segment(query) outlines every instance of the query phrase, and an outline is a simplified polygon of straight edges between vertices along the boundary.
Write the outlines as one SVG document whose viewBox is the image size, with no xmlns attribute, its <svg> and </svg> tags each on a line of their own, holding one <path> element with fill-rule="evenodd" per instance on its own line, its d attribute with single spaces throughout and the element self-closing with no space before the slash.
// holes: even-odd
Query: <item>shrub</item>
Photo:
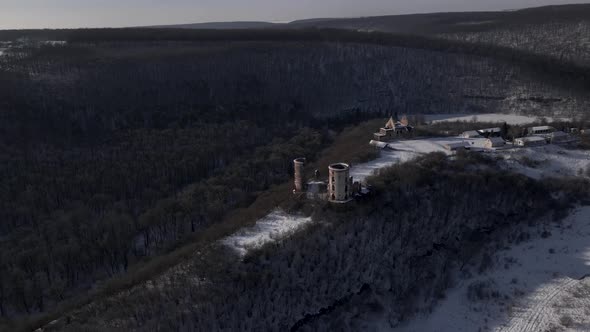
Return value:
<svg viewBox="0 0 590 332">
<path fill-rule="evenodd" d="M 560 317 L 560 324 L 563 326 L 568 328 L 574 325 L 574 321 L 572 317 L 568 315 L 564 315 Z"/>
<path fill-rule="evenodd" d="M 500 294 L 498 290 L 494 289 L 495 285 L 493 281 L 490 280 L 486 281 L 475 281 L 468 286 L 467 293 L 467 298 L 472 302 L 487 300 L 494 298 L 499 298 Z"/>
</svg>

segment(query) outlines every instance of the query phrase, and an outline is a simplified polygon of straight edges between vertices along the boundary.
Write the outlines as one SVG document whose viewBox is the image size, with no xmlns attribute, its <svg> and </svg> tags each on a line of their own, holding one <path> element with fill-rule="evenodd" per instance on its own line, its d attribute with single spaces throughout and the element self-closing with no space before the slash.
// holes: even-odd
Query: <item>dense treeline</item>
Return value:
<svg viewBox="0 0 590 332">
<path fill-rule="evenodd" d="M 31 36 L 33 42 L 37 39 L 53 38 L 71 43 L 132 42 L 140 41 L 149 42 L 219 42 L 242 41 L 275 42 L 325 42 L 362 43 L 422 49 L 451 53 L 467 54 L 479 56 L 489 56 L 523 66 L 567 84 L 572 80 L 587 87 L 590 76 L 590 69 L 587 65 L 587 43 L 584 33 L 588 31 L 589 20 L 572 21 L 527 25 L 499 25 L 487 26 L 483 29 L 441 33 L 439 28 L 436 33 L 424 33 L 408 31 L 404 34 L 393 34 L 379 31 L 378 27 L 368 32 L 325 28 L 289 29 L 246 29 L 224 30 L 178 29 L 146 28 L 49 30 L 8 30 L 0 31 L 0 40 L 11 40 Z M 460 26 L 470 26 L 470 21 L 463 25 L 456 23 Z M 570 38 L 563 38 L 564 30 Z"/>
<path fill-rule="evenodd" d="M 274 140 L 271 145 L 264 144 L 246 156 L 215 145 L 211 146 L 185 133 L 174 132 L 143 133 L 139 137 L 147 145 L 131 144 L 121 147 L 98 149 L 100 155 L 86 161 L 93 153 L 81 153 L 74 157 L 64 157 L 54 151 L 47 151 L 51 159 L 34 160 L 19 167 L 20 173 L 10 179 L 2 198 L 2 210 L 5 214 L 1 232 L 7 236 L 3 240 L 0 286 L 3 290 L 0 305 L 3 315 L 41 311 L 76 293 L 78 287 L 126 271 L 128 267 L 144 257 L 160 253 L 221 218 L 228 211 L 249 204 L 258 192 L 273 184 L 282 183 L 289 176 L 292 153 L 312 156 L 323 145 L 321 135 L 311 130 L 304 131 L 288 141 Z M 247 148 L 248 141 L 256 137 L 252 136 L 231 148 Z M 182 185 L 194 184 L 177 194 Z M 234 123 L 235 130 L 245 129 L 238 123 Z"/>
<path fill-rule="evenodd" d="M 2 183 L 0 194 L 1 236 L 0 315 L 9 317 L 44 311 L 100 280 L 125 272 L 132 264 L 175 247 L 234 209 L 248 205 L 260 191 L 288 179 L 293 155 L 313 157 L 332 135 L 324 126 L 336 130 L 343 124 L 362 120 L 373 113 L 346 112 L 321 119 L 302 106 L 295 94 L 277 104 L 260 97 L 262 79 L 239 70 L 241 57 L 215 60 L 216 53 L 193 58 L 208 48 L 187 49 L 172 47 L 160 52 L 155 48 L 127 45 L 124 49 L 110 47 L 111 54 L 98 60 L 88 58 L 94 48 L 44 47 L 10 55 L 3 60 L 2 121 L 0 126 Z M 214 80 L 216 76 L 233 71 L 235 76 Z M 216 85 L 215 95 L 210 85 Z"/>
<path fill-rule="evenodd" d="M 372 292 L 372 306 L 385 313 L 393 326 L 414 308 L 413 302 L 418 296 L 430 299 L 439 298 L 451 282 L 450 272 L 454 266 L 478 266 L 469 261 L 487 241 L 488 234 L 515 224 L 531 222 L 548 211 L 564 207 L 552 198 L 551 192 L 563 190 L 575 192 L 572 197 L 585 197 L 584 182 L 570 187 L 546 186 L 523 176 L 497 173 L 493 171 L 473 171 L 473 165 L 490 166 L 494 163 L 486 158 L 466 156 L 448 162 L 444 155 L 434 154 L 410 164 L 392 167 L 371 181 L 376 191 L 376 197 L 351 209 L 334 209 L 329 206 L 320 206 L 312 209 L 318 224 L 292 237 L 251 254 L 244 260 L 227 259 L 228 253 L 222 247 L 194 256 L 182 272 L 176 271 L 126 292 L 72 313 L 69 322 L 62 320 L 58 325 L 60 329 L 67 330 L 118 328 L 143 331 L 161 329 L 182 331 L 257 330 L 357 330 L 350 315 L 327 319 L 330 309 L 341 304 L 357 293 Z M 510 240 L 515 240 L 519 234 L 510 234 Z"/>
<path fill-rule="evenodd" d="M 566 61 L 586 68 L 590 67 L 590 19 L 580 21 L 566 22 L 555 22 L 550 20 L 546 23 L 530 25 L 522 24 L 514 26 L 496 26 L 492 29 L 487 29 L 480 31 L 447 33 L 440 35 L 444 38 L 477 44 L 483 44 L 507 47 L 552 57 L 561 61 Z"/>
<path fill-rule="evenodd" d="M 454 12 L 380 16 L 340 19 L 322 19 L 297 21 L 284 25 L 277 25 L 281 27 L 303 27 L 330 28 L 369 31 L 380 31 L 394 33 L 429 35 L 436 35 L 442 33 L 468 33 L 488 31 L 496 29 L 521 27 L 525 25 L 531 26 L 545 24 L 549 22 L 558 23 L 574 23 L 588 21 L 590 16 L 590 6 L 586 4 L 577 4 L 573 5 L 547 6 L 512 11 L 479 12 Z"/>
<path fill-rule="evenodd" d="M 282 122 L 274 114 L 291 113 L 297 122 L 313 126 L 312 119 L 304 113 L 322 117 L 354 112 L 387 114 L 394 108 L 401 113 L 454 113 L 467 110 L 482 111 L 514 111 L 558 113 L 574 113 L 588 105 L 587 95 L 573 88 L 563 89 L 556 85 L 554 80 L 540 81 L 526 69 L 490 59 L 422 50 L 368 45 L 329 43 L 166 43 L 111 43 L 96 45 L 47 46 L 0 59 L 6 70 L 0 73 L 4 88 L 0 92 L 4 103 L 3 120 L 0 129 L 6 140 L 53 139 L 68 142 L 100 138 L 114 130 L 138 127 L 163 128 L 170 126 L 180 127 L 197 123 L 204 118 L 227 119 L 239 111 L 239 107 L 261 108 L 255 112 L 241 112 L 246 119 L 253 120 L 269 117 L 273 125 Z"/>
</svg>

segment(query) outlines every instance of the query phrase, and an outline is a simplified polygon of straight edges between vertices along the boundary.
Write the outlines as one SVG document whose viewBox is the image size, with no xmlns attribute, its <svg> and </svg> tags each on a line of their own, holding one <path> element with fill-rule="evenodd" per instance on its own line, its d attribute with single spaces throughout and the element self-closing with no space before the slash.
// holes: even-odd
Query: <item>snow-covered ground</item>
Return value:
<svg viewBox="0 0 590 332">
<path fill-rule="evenodd" d="M 590 151 L 584 150 L 569 149 L 562 145 L 549 144 L 535 147 L 513 147 L 510 142 L 505 147 L 496 149 L 487 149 L 486 152 L 492 152 L 504 159 L 500 164 L 504 169 L 520 173 L 535 179 L 546 177 L 573 176 L 590 176 Z M 386 158 L 382 157 L 367 165 L 363 165 L 357 170 L 353 167 L 352 173 L 355 178 L 364 179 L 371 168 L 378 169 L 388 165 L 387 161 L 397 158 L 402 161 L 406 161 L 420 154 L 435 152 L 443 152 L 447 154 L 452 154 L 443 145 L 462 142 L 474 149 L 484 149 L 485 138 L 466 139 L 458 137 L 441 137 L 439 138 L 431 138 L 411 140 L 403 140 L 387 143 L 387 147 L 394 149 L 393 155 Z"/>
<path fill-rule="evenodd" d="M 351 166 L 350 175 L 356 181 L 364 182 L 366 178 L 372 175 L 377 171 L 384 168 L 388 167 L 394 164 L 401 163 L 408 161 L 419 155 L 411 150 L 405 151 L 399 151 L 383 150 L 378 158 L 369 162 Z"/>
<path fill-rule="evenodd" d="M 578 209 L 562 222 L 545 224 L 547 238 L 537 237 L 532 240 L 502 250 L 494 255 L 492 268 L 480 275 L 459 281 L 455 287 L 447 292 L 446 298 L 439 303 L 431 314 L 420 314 L 401 326 L 392 330 L 386 322 L 377 322 L 376 326 L 383 331 L 408 332 L 430 332 L 493 331 L 518 332 L 557 331 L 590 331 L 590 279 L 583 279 L 590 271 L 590 207 L 583 207 Z M 539 232 L 538 228 L 530 228 L 530 233 Z"/>
<path fill-rule="evenodd" d="M 234 234 L 222 240 L 223 244 L 235 249 L 240 256 L 244 257 L 249 250 L 259 248 L 268 243 L 279 240 L 288 236 L 304 225 L 311 223 L 311 217 L 291 215 L 280 209 L 276 209 L 265 217 L 257 221 L 255 226 L 250 228 L 241 230 Z"/>
<path fill-rule="evenodd" d="M 485 138 L 472 138 L 450 137 L 437 137 L 435 138 L 429 138 L 410 140 L 401 140 L 388 143 L 387 146 L 395 150 L 410 151 L 420 154 L 425 154 L 433 152 L 443 152 L 449 154 L 452 152 L 444 148 L 444 144 L 464 143 L 465 146 L 469 146 L 473 148 L 484 148 Z"/>
<path fill-rule="evenodd" d="M 475 122 L 494 122 L 501 123 L 505 122 L 512 125 L 522 125 L 539 121 L 539 117 L 521 115 L 494 113 L 489 113 L 487 114 L 441 114 L 425 115 L 426 121 L 433 123 L 449 121 L 460 121 L 471 122 L 475 120 Z M 569 120 L 566 118 L 562 118 L 542 117 L 550 122 L 554 121 Z"/>
<path fill-rule="evenodd" d="M 544 177 L 571 176 L 585 175 L 590 166 L 590 151 L 567 149 L 562 146 L 550 144 L 536 147 L 519 148 L 503 150 L 498 154 L 504 157 L 503 165 L 505 169 L 523 174 L 535 179 L 539 179 Z"/>
</svg>

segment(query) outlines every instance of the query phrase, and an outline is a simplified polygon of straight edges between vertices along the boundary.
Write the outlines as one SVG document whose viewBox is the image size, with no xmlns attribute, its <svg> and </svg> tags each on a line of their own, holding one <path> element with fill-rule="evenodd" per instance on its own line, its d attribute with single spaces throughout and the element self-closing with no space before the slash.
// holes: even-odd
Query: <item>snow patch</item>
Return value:
<svg viewBox="0 0 590 332">
<path fill-rule="evenodd" d="M 241 257 L 245 256 L 249 250 L 260 248 L 266 244 L 271 242 L 278 241 L 289 236 L 303 226 L 312 222 L 312 217 L 307 217 L 294 215 L 290 215 L 281 209 L 276 209 L 265 217 L 257 221 L 255 226 L 241 230 L 221 241 L 225 245 L 236 250 Z"/>
<path fill-rule="evenodd" d="M 369 162 L 352 166 L 350 174 L 356 181 L 364 182 L 366 178 L 374 174 L 379 170 L 395 164 L 409 161 L 420 155 L 436 152 L 442 152 L 448 155 L 454 153 L 445 148 L 445 144 L 463 143 L 464 146 L 477 150 L 483 150 L 486 139 L 482 138 L 441 137 L 429 138 L 410 140 L 400 140 L 387 143 L 383 143 L 384 147 L 379 158 Z"/>
<path fill-rule="evenodd" d="M 443 152 L 449 155 L 453 153 L 443 147 L 448 144 L 462 143 L 466 146 L 473 148 L 483 149 L 486 138 L 473 138 L 451 137 L 437 137 L 435 138 L 430 138 L 411 140 L 402 140 L 389 143 L 388 146 L 393 149 L 407 151 L 412 151 L 421 154 L 425 154 L 435 152 Z"/>
<path fill-rule="evenodd" d="M 502 151 L 501 156 L 505 159 L 501 164 L 504 169 L 520 173 L 535 179 L 540 179 L 544 177 L 575 176 L 581 175 L 580 170 L 584 175 L 590 166 L 590 151 L 581 150 L 567 149 L 558 145 L 551 144 L 536 147 L 516 148 Z"/>
<path fill-rule="evenodd" d="M 393 151 L 383 150 L 378 158 L 366 163 L 359 164 L 357 165 L 353 165 L 350 171 L 350 176 L 352 176 L 355 181 L 365 182 L 366 178 L 375 174 L 379 170 L 393 165 L 398 163 L 402 163 L 410 160 L 416 157 L 418 155 L 412 151 Z"/>
<path fill-rule="evenodd" d="M 503 123 L 505 122 L 510 125 L 521 125 L 533 123 L 538 121 L 539 117 L 512 114 L 490 113 L 485 114 L 440 114 L 426 115 L 425 117 L 426 121 L 431 123 L 460 121 L 469 122 L 475 121 L 476 122 L 486 122 Z M 568 121 L 572 119 L 562 118 L 542 117 L 549 122 L 558 121 Z"/>
<path fill-rule="evenodd" d="M 590 289 L 590 281 L 579 279 L 590 273 L 590 207 L 584 207 L 576 210 L 562 222 L 546 225 L 549 236 L 545 239 L 540 237 L 503 250 L 495 254 L 493 259 L 495 263 L 492 269 L 481 275 L 459 281 L 455 287 L 447 292 L 446 298 L 439 303 L 431 314 L 423 314 L 416 317 L 395 329 L 391 329 L 386 321 L 374 324 L 382 331 L 409 332 L 446 332 L 479 331 L 532 332 L 549 330 L 551 326 L 559 326 L 565 324 L 564 319 L 571 319 L 572 324 L 567 331 L 586 331 L 590 323 L 590 299 L 586 296 L 576 298 L 583 302 L 581 307 L 568 308 L 567 303 L 575 303 L 576 294 L 581 292 L 580 288 Z M 478 285 L 485 285 L 498 294 L 497 298 L 482 299 L 475 302 L 469 300 L 469 289 Z"/>
</svg>

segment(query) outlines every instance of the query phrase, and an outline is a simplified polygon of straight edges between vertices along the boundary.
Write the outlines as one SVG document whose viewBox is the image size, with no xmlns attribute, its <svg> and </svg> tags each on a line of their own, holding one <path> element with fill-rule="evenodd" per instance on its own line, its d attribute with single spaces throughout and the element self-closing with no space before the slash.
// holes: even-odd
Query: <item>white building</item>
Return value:
<svg viewBox="0 0 590 332">
<path fill-rule="evenodd" d="M 464 142 L 451 142 L 443 145 L 443 147 L 447 150 L 452 151 L 463 150 L 465 149 L 467 144 Z"/>
<path fill-rule="evenodd" d="M 548 144 L 545 138 L 540 136 L 529 136 L 527 137 L 516 138 L 514 141 L 514 145 L 522 147 L 537 146 Z"/>
<path fill-rule="evenodd" d="M 464 138 L 478 138 L 482 137 L 478 131 L 474 130 L 470 131 L 466 131 L 461 134 L 461 137 Z"/>
<path fill-rule="evenodd" d="M 382 149 L 387 147 L 387 143 L 380 141 L 375 140 L 371 140 L 369 144 L 371 145 Z"/>
<path fill-rule="evenodd" d="M 501 137 L 490 137 L 486 139 L 484 143 L 484 148 L 489 149 L 500 147 L 504 146 L 506 143 Z"/>
</svg>

